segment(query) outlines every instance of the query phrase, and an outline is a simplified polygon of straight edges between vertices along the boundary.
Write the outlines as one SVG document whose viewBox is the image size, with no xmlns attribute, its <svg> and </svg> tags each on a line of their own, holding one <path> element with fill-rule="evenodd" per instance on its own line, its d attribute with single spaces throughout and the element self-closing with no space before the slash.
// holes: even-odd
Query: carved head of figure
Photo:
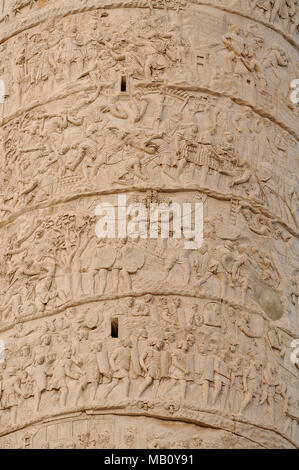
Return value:
<svg viewBox="0 0 299 470">
<path fill-rule="evenodd" d="M 230 322 L 235 323 L 236 319 L 236 311 L 233 307 L 229 307 L 228 310 L 228 314 Z"/>
<path fill-rule="evenodd" d="M 143 97 L 141 92 L 139 90 L 134 93 L 134 98 L 138 100 L 139 101 L 141 101 Z M 149 190 L 147 193 L 147 197 L 149 195 L 151 198 L 151 193 Z"/>
<path fill-rule="evenodd" d="M 25 344 L 25 345 L 22 346 L 20 350 L 20 356 L 24 358 L 25 357 L 29 357 L 31 353 L 31 351 L 30 346 Z"/>
<path fill-rule="evenodd" d="M 236 25 L 230 24 L 229 28 L 229 32 L 233 33 L 238 35 L 240 32 L 240 30 Z"/>
<path fill-rule="evenodd" d="M 206 352 L 206 343 L 203 341 L 201 341 L 198 345 L 198 352 L 201 354 L 205 354 Z"/>
<path fill-rule="evenodd" d="M 98 28 L 98 23 L 97 19 L 93 17 L 91 21 L 90 22 L 90 26 L 91 30 L 96 31 Z"/>
<path fill-rule="evenodd" d="M 16 58 L 15 61 L 16 65 L 22 65 L 24 64 L 26 59 L 25 57 L 25 53 L 24 50 L 22 54 L 21 52 Z"/>
<path fill-rule="evenodd" d="M 253 112 L 251 108 L 246 106 L 243 108 L 243 112 L 245 116 L 249 119 L 252 119 L 253 115 Z"/>
<path fill-rule="evenodd" d="M 134 445 L 136 438 L 136 428 L 131 427 L 127 427 L 129 428 L 126 428 L 126 431 L 124 436 L 124 440 L 127 446 L 130 448 Z"/>
<path fill-rule="evenodd" d="M 198 134 L 198 126 L 195 124 L 191 124 L 190 127 L 190 136 L 191 138 L 195 138 Z"/>
<path fill-rule="evenodd" d="M 148 338 L 148 334 L 146 328 L 141 328 L 137 330 L 136 335 L 138 339 L 146 339 Z"/>
<path fill-rule="evenodd" d="M 189 348 L 189 343 L 187 341 L 183 340 L 183 341 L 178 342 L 177 347 L 177 349 L 183 352 L 188 352 Z"/>
<path fill-rule="evenodd" d="M 272 267 L 270 258 L 266 257 L 264 257 L 263 260 L 264 265 L 267 269 L 268 268 Z"/>
<path fill-rule="evenodd" d="M 204 320 L 203 316 L 199 310 L 199 308 L 197 304 L 193 304 L 192 307 L 192 318 L 193 324 L 197 327 L 201 327 L 204 321 Z"/>
<path fill-rule="evenodd" d="M 234 249 L 234 245 L 230 240 L 226 240 L 224 243 L 225 248 L 232 252 Z"/>
<path fill-rule="evenodd" d="M 160 350 L 163 348 L 163 341 L 161 340 L 155 339 L 153 339 L 149 341 L 149 346 L 159 351 Z"/>
<path fill-rule="evenodd" d="M 205 217 L 204 222 L 204 238 L 206 239 L 210 239 L 214 240 L 216 236 L 216 234 L 215 223 L 209 219 Z M 203 247 L 206 246 L 204 242 L 201 249 L 203 250 Z"/>
<path fill-rule="evenodd" d="M 38 356 L 35 361 L 35 365 L 43 365 L 45 361 L 45 360 L 44 356 Z"/>
<path fill-rule="evenodd" d="M 191 333 L 189 334 L 188 334 L 186 338 L 186 342 L 188 343 L 189 347 L 191 347 L 195 344 L 196 340 L 194 335 Z"/>
<path fill-rule="evenodd" d="M 119 238 L 116 243 L 116 247 L 119 248 L 123 248 L 124 246 L 125 245 L 126 245 L 128 240 L 126 239 L 128 238 Z"/>
<path fill-rule="evenodd" d="M 227 357 L 227 351 L 225 349 L 221 349 L 218 354 L 221 359 L 225 361 L 226 361 Z"/>
<path fill-rule="evenodd" d="M 66 348 L 63 352 L 61 358 L 71 359 L 72 355 L 71 349 L 70 348 Z"/>
<path fill-rule="evenodd" d="M 17 376 L 19 372 L 20 371 L 16 368 L 18 367 L 9 367 L 7 368 L 6 369 L 6 375 L 9 377 Z"/>
<path fill-rule="evenodd" d="M 37 135 L 38 133 L 39 127 L 38 123 L 33 122 L 31 126 L 28 129 L 28 134 L 32 136 Z"/>
<path fill-rule="evenodd" d="M 245 245 L 239 244 L 237 244 L 237 249 L 240 254 L 246 253 L 247 249 Z"/>
<path fill-rule="evenodd" d="M 73 24 L 72 26 L 71 24 L 70 31 L 71 35 L 76 35 L 78 31 L 78 29 L 77 25 Z"/>
<path fill-rule="evenodd" d="M 47 23 L 47 31 L 52 32 L 55 30 L 55 19 L 51 17 L 50 17 Z"/>
<path fill-rule="evenodd" d="M 122 347 L 127 348 L 131 347 L 132 344 L 130 338 L 122 338 L 120 342 L 120 343 Z"/>
<path fill-rule="evenodd" d="M 198 304 L 193 304 L 192 306 L 192 310 L 193 314 L 196 314 L 198 311 L 198 307 L 199 309 Z"/>
<path fill-rule="evenodd" d="M 146 294 L 144 298 L 146 304 L 147 303 L 151 303 L 153 300 L 153 296 L 150 294 Z"/>
<path fill-rule="evenodd" d="M 283 58 L 283 63 L 279 65 L 285 66 L 287 65 L 289 61 L 287 55 L 286 51 L 282 48 L 280 46 L 279 50 L 282 60 Z"/>
<path fill-rule="evenodd" d="M 51 343 L 51 335 L 47 334 L 45 334 L 45 335 L 41 337 L 40 342 L 41 345 L 45 346 L 49 346 Z"/>
<path fill-rule="evenodd" d="M 54 363 L 57 357 L 57 354 L 55 353 L 50 353 L 52 354 L 48 354 L 46 357 L 46 363 L 49 364 L 49 365 Z"/>
<path fill-rule="evenodd" d="M 219 347 L 220 339 L 219 335 L 214 335 L 208 339 L 208 343 L 207 346 L 208 352 L 213 352 L 211 353 L 217 354 Z"/>
<path fill-rule="evenodd" d="M 175 337 L 176 339 L 175 333 L 169 329 L 166 329 L 164 333 L 164 341 L 167 343 L 171 343 L 171 344 L 175 342 Z"/>
<path fill-rule="evenodd" d="M 97 125 L 95 124 L 91 124 L 86 127 L 86 137 L 90 137 L 91 136 L 97 132 Z"/>
<path fill-rule="evenodd" d="M 134 305 L 135 301 L 134 297 L 129 297 L 127 300 L 127 306 L 128 308 L 132 308 Z"/>
<path fill-rule="evenodd" d="M 89 445 L 90 439 L 90 432 L 78 435 L 79 445 L 81 448 L 85 448 Z"/>
<path fill-rule="evenodd" d="M 77 337 L 80 342 L 83 340 L 87 340 L 89 335 L 88 332 L 88 330 L 82 327 L 79 327 L 77 330 Z"/>
<path fill-rule="evenodd" d="M 95 342 L 91 344 L 90 348 L 91 352 L 97 353 L 102 351 L 102 346 L 103 346 L 101 342 Z"/>
<path fill-rule="evenodd" d="M 234 137 L 232 133 L 227 131 L 223 133 L 223 140 L 224 144 L 229 144 L 233 143 L 234 139 Z"/>
</svg>

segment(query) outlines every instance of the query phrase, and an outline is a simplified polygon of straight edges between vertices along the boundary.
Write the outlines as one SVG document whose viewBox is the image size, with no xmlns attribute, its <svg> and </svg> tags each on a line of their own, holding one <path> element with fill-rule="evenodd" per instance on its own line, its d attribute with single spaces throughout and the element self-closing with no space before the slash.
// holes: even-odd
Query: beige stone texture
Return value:
<svg viewBox="0 0 299 470">
<path fill-rule="evenodd" d="M 241 448 L 295 449 L 299 444 L 298 369 L 299 365 L 298 314 L 299 278 L 298 221 L 298 105 L 293 80 L 299 80 L 298 29 L 298 3 L 294 0 L 117 0 L 1 0 L 0 5 L 0 79 L 3 98 L 0 111 L 0 448 L 150 449 Z M 149 215 L 151 204 L 202 203 L 204 214 L 204 244 L 187 251 L 184 238 L 132 238 L 99 240 L 94 229 L 99 219 L 94 210 L 99 203 L 117 204 L 119 196 L 126 196 L 128 204 L 144 203 Z"/>
</svg>

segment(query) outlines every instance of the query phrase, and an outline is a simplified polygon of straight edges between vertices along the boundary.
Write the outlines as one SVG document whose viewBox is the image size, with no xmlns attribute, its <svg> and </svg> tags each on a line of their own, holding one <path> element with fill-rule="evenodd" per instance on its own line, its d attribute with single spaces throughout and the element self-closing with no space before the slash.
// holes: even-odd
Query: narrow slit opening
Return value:
<svg viewBox="0 0 299 470">
<path fill-rule="evenodd" d="M 121 92 L 125 93 L 127 90 L 127 81 L 125 76 L 122 76 L 121 79 Z"/>
<path fill-rule="evenodd" d="M 111 337 L 114 338 L 118 338 L 118 318 L 112 318 L 111 323 Z"/>
</svg>

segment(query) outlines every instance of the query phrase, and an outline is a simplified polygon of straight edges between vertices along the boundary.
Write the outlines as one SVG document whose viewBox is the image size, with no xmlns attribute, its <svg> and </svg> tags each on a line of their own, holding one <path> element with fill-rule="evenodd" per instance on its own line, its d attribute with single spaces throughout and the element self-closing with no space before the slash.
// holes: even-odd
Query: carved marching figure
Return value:
<svg viewBox="0 0 299 470">
<path fill-rule="evenodd" d="M 85 271 L 82 264 L 82 256 L 90 242 L 90 238 L 88 234 L 80 231 L 78 243 L 80 247 L 75 253 L 73 257 L 72 270 L 73 268 L 73 294 L 79 296 L 84 295 L 83 288 L 83 274 Z M 85 241 L 84 237 L 85 235 Z"/>
<path fill-rule="evenodd" d="M 273 4 L 273 0 L 256 0 L 256 6 L 262 10 L 265 16 L 266 21 L 270 21 L 272 4 Z"/>
<path fill-rule="evenodd" d="M 228 406 L 230 413 L 234 414 L 239 402 L 239 394 L 241 394 L 243 390 L 242 381 L 243 377 L 242 358 L 238 357 L 231 362 L 231 384 L 230 391 L 228 397 Z"/>
<path fill-rule="evenodd" d="M 58 291 L 54 287 L 56 267 L 55 262 L 50 264 L 48 261 L 47 265 L 47 274 L 39 277 L 36 283 L 35 290 L 36 297 L 35 298 L 35 304 L 39 312 L 43 312 L 53 299 L 58 299 L 59 295 Z"/>
<path fill-rule="evenodd" d="M 37 356 L 33 365 L 34 381 L 34 387 L 33 391 L 34 395 L 34 403 L 35 401 L 34 408 L 35 412 L 39 411 L 40 402 L 43 391 L 44 393 L 47 389 L 47 376 L 52 375 L 49 371 L 47 365 L 43 356 Z"/>
<path fill-rule="evenodd" d="M 64 69 L 64 76 L 66 81 L 72 81 L 72 69 L 75 63 L 75 72 L 78 77 L 83 70 L 83 54 L 81 48 L 84 44 L 78 37 L 78 29 L 76 25 L 72 25 L 69 32 L 67 33 L 65 37 L 60 40 L 57 61 L 63 65 Z"/>
<path fill-rule="evenodd" d="M 222 327 L 222 319 L 221 304 L 214 302 L 210 302 L 205 305 L 203 315 L 203 321 L 205 326 L 220 328 Z"/>
<path fill-rule="evenodd" d="M 277 15 L 283 17 L 286 9 L 287 8 L 286 4 L 286 0 L 273 0 L 272 5 L 273 5 L 271 13 L 271 15 L 270 20 L 273 24 L 275 20 Z"/>
<path fill-rule="evenodd" d="M 230 26 L 230 31 L 223 36 L 222 40 L 225 46 L 228 50 L 227 57 L 227 67 L 229 72 L 235 73 L 236 67 L 239 60 L 246 55 L 246 44 L 245 40 L 241 37 L 239 28 L 233 25 Z"/>
<path fill-rule="evenodd" d="M 112 391 L 120 382 L 123 384 L 124 397 L 129 399 L 130 385 L 130 377 L 131 355 L 131 347 L 132 345 L 129 339 L 125 338 L 121 340 L 120 346 L 115 349 L 112 353 L 109 359 L 110 361 L 112 372 L 112 382 L 108 387 L 103 397 L 106 398 Z"/>
<path fill-rule="evenodd" d="M 195 157 L 198 151 L 199 139 L 198 132 L 198 128 L 196 125 L 192 125 L 184 129 L 178 130 L 176 134 L 176 153 L 178 157 L 177 167 L 178 169 L 178 176 L 181 177 L 187 165 L 191 166 L 192 170 L 191 178 L 194 177 L 194 170 L 196 161 Z"/>
<path fill-rule="evenodd" d="M 198 375 L 198 382 L 201 386 L 202 402 L 202 407 L 205 408 L 209 405 L 210 391 L 212 387 L 214 379 L 214 368 L 215 354 L 207 346 L 203 340 L 198 346 L 198 352 L 195 356 L 195 376 Z"/>
<path fill-rule="evenodd" d="M 188 371 L 187 357 L 187 353 L 189 349 L 189 345 L 186 341 L 182 341 L 177 344 L 176 350 L 171 351 L 171 364 L 169 372 L 170 380 L 168 387 L 165 391 L 166 396 L 174 388 L 176 384 L 180 384 L 180 395 L 181 401 L 185 401 L 187 390 L 187 386 L 188 374 L 190 374 L 190 371 Z"/>
<path fill-rule="evenodd" d="M 265 69 L 266 69 L 270 68 L 273 74 L 275 81 L 275 85 L 278 86 L 280 82 L 279 67 L 287 67 L 289 62 L 286 52 L 283 48 L 273 43 L 267 54 L 263 64 L 264 64 Z"/>
<path fill-rule="evenodd" d="M 138 398 L 153 384 L 152 395 L 154 399 L 157 395 L 160 382 L 161 378 L 161 351 L 163 347 L 163 342 L 159 340 L 150 340 L 147 347 L 144 351 L 140 358 L 140 364 L 145 374 L 144 382 L 137 393 Z"/>
<path fill-rule="evenodd" d="M 60 356 L 55 363 L 53 370 L 52 380 L 50 382 L 50 390 L 58 390 L 60 394 L 59 400 L 61 409 L 65 409 L 67 402 L 67 400 L 70 390 L 69 384 L 67 378 L 71 379 L 75 381 L 79 380 L 81 375 L 81 370 L 77 364 L 73 361 L 71 350 L 67 349 L 62 352 Z"/>
<path fill-rule="evenodd" d="M 212 405 L 215 406 L 217 399 L 222 392 L 222 401 L 221 408 L 225 409 L 227 399 L 229 395 L 230 389 L 231 370 L 229 364 L 225 361 L 227 361 L 227 350 L 221 350 L 215 358 L 214 365 L 214 391 L 212 397 Z"/>
<path fill-rule="evenodd" d="M 270 322 L 269 329 L 267 334 L 267 338 L 272 349 L 273 350 L 278 352 L 281 358 L 282 357 L 283 358 L 285 354 L 285 351 L 282 344 L 282 340 L 281 335 L 279 331 L 272 322 L 271 324 Z"/>
<path fill-rule="evenodd" d="M 262 369 L 262 395 L 260 401 L 260 405 L 267 403 L 268 412 L 270 419 L 271 424 L 275 426 L 274 405 L 274 399 L 276 388 L 278 384 L 277 372 L 275 366 L 268 360 L 266 364 Z"/>
<path fill-rule="evenodd" d="M 231 275 L 233 254 L 233 243 L 228 240 L 224 242 L 224 246 L 220 246 L 215 249 L 209 261 L 207 266 L 207 270 L 197 283 L 196 287 L 200 288 L 204 284 L 213 276 L 219 279 L 220 283 L 220 291 L 219 295 L 221 298 L 225 298 L 227 294 L 228 279 Z"/>
<path fill-rule="evenodd" d="M 299 409 L 298 392 L 297 394 L 298 388 L 298 380 L 292 376 L 291 381 L 292 382 L 287 384 L 287 389 L 285 397 L 285 401 L 284 410 L 286 416 L 286 420 L 284 430 L 285 433 L 290 433 L 292 439 L 295 440 L 299 421 Z"/>
<path fill-rule="evenodd" d="M 181 249 L 181 245 L 179 241 L 174 248 L 173 252 L 168 258 L 166 262 L 164 270 L 166 274 L 165 275 L 165 281 L 168 281 L 170 275 L 172 271 L 177 264 L 181 266 L 183 276 L 183 280 L 184 284 L 188 285 L 191 276 L 192 266 L 191 268 L 190 254 L 189 250 L 185 250 L 182 254 L 178 249 Z"/>
<path fill-rule="evenodd" d="M 240 407 L 239 414 L 242 415 L 247 407 L 255 397 L 258 397 L 260 393 L 261 377 L 261 364 L 255 359 L 251 358 L 249 362 L 248 366 L 243 369 L 243 387 L 244 397 L 241 403 Z"/>
<path fill-rule="evenodd" d="M 74 401 L 75 405 L 78 405 L 79 400 L 85 390 L 88 388 L 88 391 L 91 401 L 95 400 L 98 389 L 98 387 L 102 382 L 102 375 L 100 369 L 99 358 L 99 354 L 102 350 L 102 343 L 97 342 L 91 344 L 88 352 L 83 358 L 83 354 L 79 355 L 79 365 L 81 365 L 82 369 L 77 390 Z"/>
<path fill-rule="evenodd" d="M 16 57 L 14 65 L 12 67 L 12 86 L 14 87 L 16 99 L 16 107 L 20 107 L 22 105 L 24 90 L 24 81 L 26 73 L 25 68 L 26 59 L 25 55 L 25 51 L 23 49 L 23 52 L 19 52 L 19 55 Z"/>
<path fill-rule="evenodd" d="M 12 415 L 11 419 L 13 425 L 17 423 L 19 400 L 21 396 L 21 384 L 17 369 L 12 367 L 8 367 L 4 364 L 2 364 L 3 373 L 2 390 L 1 405 L 1 409 L 7 409 L 11 411 Z"/>
<path fill-rule="evenodd" d="M 246 247 L 240 244 L 237 244 L 237 254 L 234 256 L 232 268 L 232 286 L 237 287 L 238 285 L 241 289 L 241 296 L 237 295 L 237 299 L 240 300 L 241 305 L 245 305 L 247 292 L 249 285 L 249 271 L 248 267 L 249 265 L 249 261 Z"/>
<path fill-rule="evenodd" d="M 115 260 L 115 253 L 110 247 L 107 240 L 96 240 L 96 256 L 92 258 L 88 271 L 88 283 L 90 287 L 90 295 L 96 295 L 98 288 L 98 293 L 100 296 L 104 294 L 106 288 L 107 282 L 108 270 L 113 264 Z M 99 285 L 97 288 L 97 281 L 98 280 Z"/>
</svg>

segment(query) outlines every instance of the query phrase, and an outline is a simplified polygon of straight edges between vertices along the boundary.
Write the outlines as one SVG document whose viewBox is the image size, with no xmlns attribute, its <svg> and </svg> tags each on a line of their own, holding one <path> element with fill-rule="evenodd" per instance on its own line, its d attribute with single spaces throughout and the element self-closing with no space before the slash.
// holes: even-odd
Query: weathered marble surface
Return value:
<svg viewBox="0 0 299 470">
<path fill-rule="evenodd" d="M 299 276 L 298 235 L 298 106 L 291 101 L 291 80 L 299 79 L 298 34 L 298 6 L 295 0 L 256 1 L 126 0 L 1 0 L 0 5 L 0 78 L 5 85 L 5 100 L 0 106 L 0 279 L 0 339 L 5 347 L 0 373 L 0 448 L 296 448 L 298 444 L 298 362 L 297 357 Z M 99 202 L 115 203 L 121 193 L 132 204 L 204 202 L 204 245 L 198 250 L 184 250 L 184 240 L 138 239 L 99 241 L 95 236 L 95 208 Z"/>
</svg>

